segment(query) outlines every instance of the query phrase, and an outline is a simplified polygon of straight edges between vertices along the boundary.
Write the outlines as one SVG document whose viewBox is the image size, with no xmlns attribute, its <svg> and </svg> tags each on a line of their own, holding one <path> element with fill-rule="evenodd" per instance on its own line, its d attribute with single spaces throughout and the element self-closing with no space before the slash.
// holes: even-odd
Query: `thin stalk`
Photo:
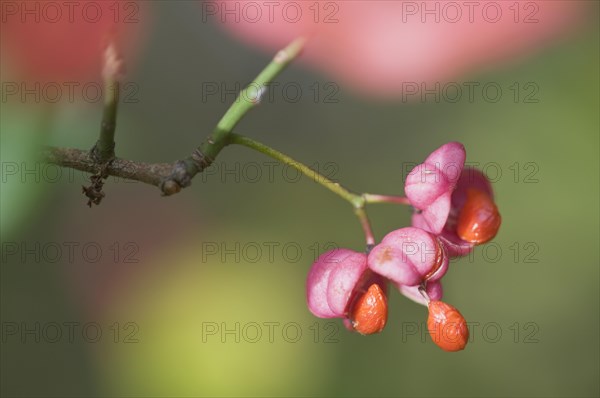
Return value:
<svg viewBox="0 0 600 398">
<path fill-rule="evenodd" d="M 338 183 L 333 181 L 302 163 L 297 161 L 289 156 L 255 140 L 248 137 L 233 133 L 230 134 L 228 143 L 240 145 L 255 150 L 268 156 L 284 164 L 294 168 L 307 177 L 326 188 L 351 204 L 353 205 L 354 211 L 360 222 L 365 235 L 367 247 L 367 253 L 374 246 L 375 242 L 374 236 L 365 207 L 366 202 L 364 195 L 354 193 L 344 187 Z"/>
<path fill-rule="evenodd" d="M 197 148 L 206 159 L 214 159 L 226 144 L 227 137 L 242 118 L 259 103 L 262 95 L 269 85 L 288 65 L 292 61 L 299 55 L 305 44 L 306 40 L 303 36 L 296 39 L 283 49 L 278 52 L 273 59 L 245 89 L 241 91 L 235 101 L 220 120 L 210 137 Z"/>
<path fill-rule="evenodd" d="M 400 196 L 390 195 L 386 195 L 372 194 L 364 193 L 363 196 L 366 203 L 389 203 L 406 205 L 410 205 L 408 198 Z"/>
<path fill-rule="evenodd" d="M 176 163 L 172 173 L 163 180 L 159 186 L 164 196 L 179 192 L 182 188 L 190 185 L 193 177 L 198 173 L 210 166 L 221 151 L 228 144 L 228 138 L 234 128 L 244 116 L 260 102 L 261 97 L 267 89 L 269 84 L 301 53 L 306 41 L 305 37 L 300 37 L 278 52 L 273 59 L 246 88 L 241 91 L 236 99 L 220 120 L 210 136 L 195 149 L 190 156 Z"/>
<path fill-rule="evenodd" d="M 122 61 L 112 43 L 106 49 L 104 55 L 103 73 L 104 91 L 104 106 L 99 137 L 92 151 L 94 158 L 100 163 L 104 163 L 113 160 L 115 156 L 115 134 L 117 113 L 120 91 L 120 84 L 119 79 L 121 75 Z"/>
<path fill-rule="evenodd" d="M 297 161 L 289 156 L 251 138 L 237 134 L 232 133 L 229 138 L 229 143 L 234 144 L 241 145 L 249 148 L 255 150 L 294 168 L 307 177 L 326 188 L 350 203 L 356 208 L 360 208 L 364 207 L 364 198 L 360 195 L 352 192 L 338 183 L 333 181 L 319 173 L 303 163 Z"/>
<path fill-rule="evenodd" d="M 375 240 L 370 223 L 370 221 L 366 211 L 365 207 L 355 208 L 355 213 L 357 217 L 358 217 L 364 232 L 367 246 L 367 251 L 370 251 L 375 244 Z"/>
</svg>

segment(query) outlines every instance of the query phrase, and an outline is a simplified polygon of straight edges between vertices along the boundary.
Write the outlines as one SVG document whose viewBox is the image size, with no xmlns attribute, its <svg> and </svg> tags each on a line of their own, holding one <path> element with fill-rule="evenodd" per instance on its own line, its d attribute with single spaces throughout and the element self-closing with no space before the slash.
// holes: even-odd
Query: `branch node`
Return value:
<svg viewBox="0 0 600 398">
<path fill-rule="evenodd" d="M 168 176 L 160 183 L 159 188 L 161 189 L 163 196 L 169 196 L 179 192 L 183 188 L 190 186 L 192 178 L 195 173 L 191 174 L 187 163 L 183 160 L 178 160 L 175 164 L 170 175 Z"/>
<path fill-rule="evenodd" d="M 181 191 L 182 187 L 176 181 L 172 180 L 165 180 L 161 185 L 160 187 L 162 191 L 162 195 L 165 196 L 169 196 L 177 193 Z"/>
<path fill-rule="evenodd" d="M 96 163 L 102 165 L 103 168 L 105 164 L 111 163 L 115 156 L 115 142 L 110 143 L 102 142 L 99 139 L 90 151 L 91 159 Z M 104 127 L 105 122 L 101 123 Z"/>
<path fill-rule="evenodd" d="M 202 171 L 208 167 L 213 163 L 214 159 L 211 158 L 203 154 L 200 150 L 201 149 L 196 148 L 192 153 L 191 155 L 191 159 L 194 163 L 198 170 Z M 213 144 L 212 140 L 209 137 L 209 143 Z"/>
<path fill-rule="evenodd" d="M 91 208 L 93 204 L 98 205 L 102 202 L 101 201 L 105 196 L 103 189 L 104 181 L 108 176 L 107 170 L 112 160 L 109 160 L 100 166 L 97 172 L 90 176 L 90 187 L 82 186 L 82 192 L 88 199 L 87 205 Z"/>
</svg>

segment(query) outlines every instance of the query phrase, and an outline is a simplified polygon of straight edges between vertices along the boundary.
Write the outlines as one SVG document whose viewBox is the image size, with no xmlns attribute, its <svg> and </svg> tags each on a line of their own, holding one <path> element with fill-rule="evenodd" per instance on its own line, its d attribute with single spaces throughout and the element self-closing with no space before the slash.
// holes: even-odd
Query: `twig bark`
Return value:
<svg viewBox="0 0 600 398">
<path fill-rule="evenodd" d="M 155 164 L 136 162 L 115 157 L 114 149 L 115 145 L 114 140 L 119 89 L 118 78 L 120 74 L 121 62 L 113 47 L 109 47 L 105 55 L 105 64 L 104 77 L 107 94 L 105 99 L 103 119 L 99 139 L 90 152 L 73 148 L 46 147 L 42 152 L 42 161 L 92 173 L 96 184 L 89 187 L 83 187 L 84 192 L 92 203 L 98 204 L 104 196 L 102 189 L 102 180 L 110 175 L 148 183 L 159 187 L 163 195 L 171 195 L 190 185 L 193 177 L 211 165 L 216 157 L 225 146 L 229 144 L 229 137 L 233 129 L 249 110 L 258 104 L 269 83 L 285 69 L 288 64 L 300 54 L 306 42 L 306 38 L 298 38 L 276 54 L 267 67 L 244 89 L 219 122 L 211 135 L 186 158 L 172 163 L 159 163 Z"/>
<path fill-rule="evenodd" d="M 158 187 L 164 179 L 170 175 L 174 167 L 174 163 L 151 163 L 137 162 L 119 158 L 115 158 L 108 165 L 105 171 L 107 175 L 138 181 L 153 185 Z M 44 147 L 41 152 L 41 160 L 48 163 L 83 171 L 93 173 L 97 172 L 98 166 L 90 151 L 72 148 L 50 147 Z"/>
</svg>

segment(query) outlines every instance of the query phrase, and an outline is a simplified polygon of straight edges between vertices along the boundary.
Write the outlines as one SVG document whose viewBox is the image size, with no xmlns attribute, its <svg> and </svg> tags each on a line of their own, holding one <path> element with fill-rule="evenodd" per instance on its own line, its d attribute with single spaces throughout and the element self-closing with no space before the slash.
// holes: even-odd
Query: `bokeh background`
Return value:
<svg viewBox="0 0 600 398">
<path fill-rule="evenodd" d="M 102 204 L 89 210 L 80 192 L 87 175 L 36 162 L 37 145 L 48 144 L 89 148 L 95 143 L 101 115 L 101 103 L 62 101 L 56 104 L 3 100 L 1 120 L 2 189 L 1 346 L 1 391 L 4 396 L 599 396 L 599 31 L 597 2 L 583 2 L 586 10 L 574 29 L 527 56 L 458 77 L 455 81 L 495 82 L 504 90 L 499 102 L 488 101 L 477 90 L 474 101 L 428 101 L 377 100 L 339 86 L 334 78 L 300 62 L 291 66 L 276 81 L 302 87 L 298 102 L 277 89 L 242 121 L 237 130 L 292 155 L 357 191 L 402 194 L 403 179 L 410 167 L 445 142 L 463 141 L 469 162 L 479 162 L 492 178 L 504 224 L 493 243 L 454 263 L 444 279 L 445 301 L 454 304 L 474 326 L 471 343 L 460 353 L 444 353 L 423 333 L 427 310 L 392 291 L 388 326 L 380 335 L 365 337 L 347 332 L 339 321 L 313 318 L 305 304 L 305 277 L 315 256 L 333 245 L 362 250 L 363 234 L 348 204 L 312 182 L 245 148 L 226 148 L 212 169 L 179 194 L 165 199 L 155 187 L 109 177 Z M 246 84 L 269 62 L 271 55 L 238 42 L 209 18 L 205 23 L 197 3 L 147 2 L 149 26 L 125 77 L 136 89 L 135 101 L 120 104 L 116 152 L 122 157 L 151 162 L 171 161 L 186 156 L 210 131 L 233 100 L 233 95 L 206 95 L 206 82 L 233 89 Z M 377 237 L 410 223 L 410 210 L 393 204 L 369 207 Z M 524 100 L 527 82 L 537 88 L 531 103 Z M 509 87 L 520 84 L 518 101 Z M 3 83 L 14 78 L 3 67 Z"/>
</svg>

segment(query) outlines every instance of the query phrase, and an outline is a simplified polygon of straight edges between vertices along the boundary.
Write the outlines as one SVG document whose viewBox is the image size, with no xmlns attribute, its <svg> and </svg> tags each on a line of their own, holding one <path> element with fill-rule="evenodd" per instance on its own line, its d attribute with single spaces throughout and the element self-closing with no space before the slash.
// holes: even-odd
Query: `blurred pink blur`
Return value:
<svg viewBox="0 0 600 398">
<path fill-rule="evenodd" d="M 94 1 L 86 0 L 74 2 L 24 1 L 16 1 L 0 0 L 2 31 L 2 48 L 3 70 L 7 65 L 10 75 L 22 80 L 49 82 L 68 82 L 95 81 L 100 79 L 103 51 L 109 42 L 115 43 L 118 50 L 127 59 L 133 58 L 139 46 L 142 29 L 147 23 L 148 14 L 143 1 Z"/>
<path fill-rule="evenodd" d="M 212 18 L 242 41 L 272 52 L 300 35 L 309 35 L 311 39 L 302 59 L 327 73 L 333 79 L 363 93 L 378 96 L 399 96 L 407 82 L 422 84 L 448 81 L 470 71 L 522 54 L 528 54 L 562 34 L 577 21 L 585 4 L 577 1 L 360 1 L 303 1 L 249 2 L 233 0 L 221 0 L 201 3 L 203 19 Z"/>
</svg>

